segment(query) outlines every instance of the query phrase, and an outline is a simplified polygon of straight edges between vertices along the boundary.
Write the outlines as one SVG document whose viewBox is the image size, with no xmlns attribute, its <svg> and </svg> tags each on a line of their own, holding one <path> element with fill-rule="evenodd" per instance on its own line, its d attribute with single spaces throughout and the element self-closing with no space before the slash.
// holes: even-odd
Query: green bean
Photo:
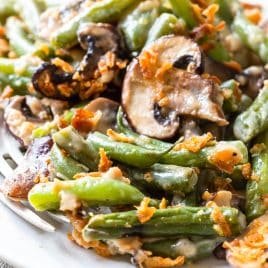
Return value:
<svg viewBox="0 0 268 268">
<path fill-rule="evenodd" d="M 37 27 L 39 23 L 40 13 L 40 8 L 37 3 L 33 0 L 26 0 L 28 1 L 20 0 L 16 0 L 16 8 L 18 13 L 25 23 L 30 32 L 36 35 L 37 33 Z"/>
<path fill-rule="evenodd" d="M 231 80 L 226 81 L 220 85 L 220 89 L 223 90 L 224 96 L 224 98 L 223 109 L 226 114 L 236 112 L 239 110 L 240 100 L 241 102 L 241 96 L 242 94 L 240 88 L 239 90 L 239 85 L 235 80 L 231 79 Z"/>
<path fill-rule="evenodd" d="M 77 36 L 77 32 L 79 27 L 81 23 L 90 22 L 108 22 L 106 23 L 118 21 L 123 14 L 125 10 L 131 6 L 140 1 L 134 0 L 102 0 L 104 1 L 99 1 L 91 5 L 87 8 L 80 14 L 76 16 L 71 20 L 65 24 L 52 35 L 51 41 L 52 45 L 56 46 L 61 48 L 70 47 L 78 43 Z"/>
<path fill-rule="evenodd" d="M 268 136 L 268 132 L 265 132 L 256 139 L 255 143 L 263 143 L 267 147 L 260 152 L 252 156 L 252 164 L 253 174 L 257 179 L 251 179 L 247 182 L 246 197 L 246 213 L 248 220 L 252 220 L 262 215 L 266 212 L 268 208 L 265 202 L 265 198 L 267 198 L 268 192 Z"/>
<path fill-rule="evenodd" d="M 39 58 L 35 58 L 33 57 L 31 58 L 27 56 L 24 57 L 22 57 L 14 59 L 4 58 L 0 58 L 0 73 L 2 73 L 8 75 L 16 75 L 28 77 L 31 77 L 38 66 L 41 62 Z"/>
<path fill-rule="evenodd" d="M 257 97 L 252 104 L 247 110 L 240 114 L 239 114 L 234 123 L 233 129 L 235 137 L 245 142 L 249 141 L 260 133 L 268 129 L 268 90 L 265 86 L 259 93 Z"/>
<path fill-rule="evenodd" d="M 88 143 L 72 126 L 69 126 L 53 134 L 53 139 L 56 144 L 61 148 L 65 150 L 74 159 L 88 167 L 90 171 L 94 171 L 97 170 L 99 158 L 98 150 L 95 149 L 92 144 Z"/>
<path fill-rule="evenodd" d="M 125 38 L 126 44 L 129 51 L 134 52 L 140 51 L 143 47 L 145 43 L 150 29 L 156 19 L 159 15 L 160 1 L 154 0 L 147 0 L 142 2 L 136 7 L 120 22 L 119 26 Z"/>
<path fill-rule="evenodd" d="M 31 79 L 27 77 L 24 77 L 16 75 L 8 75 L 4 73 L 0 72 L 0 90 L 2 91 L 6 86 L 10 86 L 13 88 L 15 96 L 16 95 L 24 95 L 29 94 L 28 89 L 29 84 L 30 86 L 31 80 Z"/>
<path fill-rule="evenodd" d="M 211 256 L 216 247 L 221 244 L 224 240 L 223 238 L 219 237 L 205 238 L 207 237 L 195 237 L 191 238 L 185 237 L 181 237 L 183 238 L 161 240 L 153 242 L 145 242 L 142 247 L 145 250 L 151 251 L 155 256 L 159 256 L 166 257 L 174 259 L 180 256 L 185 256 L 186 262 L 199 260 L 203 258 Z"/>
<path fill-rule="evenodd" d="M 85 166 L 81 164 L 72 158 L 67 154 L 60 149 L 56 144 L 54 144 L 50 152 L 50 157 L 53 168 L 54 171 L 55 169 L 55 176 L 59 178 L 65 180 L 69 180 L 73 179 L 73 176 L 78 173 L 87 172 L 88 168 Z"/>
<path fill-rule="evenodd" d="M 191 193 L 194 189 L 198 178 L 196 169 L 185 167 L 181 167 L 173 165 L 154 164 L 151 168 L 145 170 L 131 169 L 123 169 L 126 173 L 130 179 L 135 185 L 140 183 L 146 185 L 147 189 L 154 189 L 163 190 L 168 193 L 179 194 Z"/>
<path fill-rule="evenodd" d="M 252 98 L 251 98 L 247 95 L 246 94 L 242 94 L 238 109 L 238 112 L 241 113 L 247 110 L 251 105 L 253 101 Z"/>
<path fill-rule="evenodd" d="M 24 29 L 23 25 L 21 21 L 15 17 L 11 17 L 7 19 L 6 28 L 6 34 L 9 40 L 9 43 L 12 48 L 18 56 L 21 56 L 25 54 L 31 54 L 35 49 L 35 47 L 33 43 L 28 37 Z"/>
<path fill-rule="evenodd" d="M 91 218 L 85 227 L 82 232 L 84 240 L 88 241 L 95 240 L 102 240 L 132 235 L 140 235 L 144 237 L 165 237 L 179 235 L 202 235 L 206 236 L 217 235 L 238 235 L 245 227 L 245 222 L 244 215 L 235 208 L 223 207 L 219 208 L 226 222 L 230 227 L 231 234 L 221 233 L 216 226 L 212 216 L 215 208 L 203 207 L 190 207 L 182 206 L 180 207 L 176 207 L 164 209 L 157 209 L 154 213 L 151 219 L 142 224 L 139 220 L 138 215 L 136 210 L 124 212 L 120 212 L 102 215 L 96 215 Z"/>
<path fill-rule="evenodd" d="M 173 145 L 170 143 L 165 142 L 155 139 L 151 138 L 147 136 L 141 135 L 131 130 L 126 126 L 125 125 L 123 121 L 123 114 L 122 107 L 119 107 L 117 115 L 117 127 L 119 131 L 120 132 L 131 138 L 135 141 L 135 144 L 150 150 L 159 150 L 157 151 L 163 150 L 167 150 L 171 149 Z"/>
<path fill-rule="evenodd" d="M 87 143 L 94 147 L 97 151 L 101 148 L 103 148 L 107 154 L 109 158 L 135 167 L 141 168 L 145 168 L 149 167 L 158 161 L 165 152 L 166 151 L 158 151 L 146 149 L 145 148 L 128 143 L 115 141 L 103 134 L 98 132 L 88 134 Z"/>
<path fill-rule="evenodd" d="M 188 27 L 188 28 L 192 28 L 196 26 L 197 26 L 197 22 L 194 16 L 194 14 L 191 5 L 191 1 L 189 0 L 169 0 L 171 5 L 173 9 L 174 14 L 178 17 L 183 19 Z"/>
<path fill-rule="evenodd" d="M 15 5 L 15 1 L 17 0 L 4 0 L 6 1 L 1 1 L 0 4 L 0 21 L 4 23 L 7 17 L 11 16 L 16 14 L 16 11 L 14 7 Z"/>
<path fill-rule="evenodd" d="M 218 13 L 219 17 L 229 24 L 229 25 L 233 22 L 234 16 L 232 10 L 232 6 L 234 2 L 233 0 L 215 0 L 214 2 L 219 5 L 219 9 Z"/>
<path fill-rule="evenodd" d="M 180 166 L 201 167 L 199 168 L 208 167 L 214 167 L 218 168 L 222 171 L 226 171 L 229 173 L 231 173 L 235 165 L 239 164 L 248 163 L 248 155 L 247 148 L 243 142 L 239 141 L 219 141 L 214 145 L 205 147 L 200 150 L 196 153 L 191 152 L 186 149 L 174 150 L 174 149 L 168 152 L 162 156 L 159 162 L 165 164 L 171 164 Z M 229 166 L 230 170 L 228 171 L 221 168 L 216 162 L 212 161 L 212 156 L 221 152 L 227 151 L 233 151 L 240 155 L 241 157 L 240 161 L 234 162 Z M 222 163 L 225 161 L 221 161 Z"/>
<path fill-rule="evenodd" d="M 69 194 L 75 197 L 76 201 L 81 201 L 84 205 L 91 206 L 108 206 L 132 204 L 137 204 L 143 199 L 144 195 L 134 187 L 120 180 L 101 177 L 99 178 L 87 176 L 76 180 L 61 181 L 42 183 L 36 184 L 30 191 L 28 197 L 30 203 L 37 211 L 54 210 L 59 210 L 63 194 Z"/>
<path fill-rule="evenodd" d="M 231 60 L 231 58 L 228 51 L 222 43 L 216 40 L 214 40 L 213 43 L 213 48 L 207 51 L 207 53 L 210 57 L 216 61 L 221 62 L 227 62 Z"/>
<path fill-rule="evenodd" d="M 258 26 L 250 22 L 245 16 L 242 12 L 237 12 L 234 21 L 232 25 L 232 29 L 240 38 L 243 44 L 247 46 L 248 48 L 252 50 L 266 63 L 268 62 L 268 38 L 264 31 Z"/>
<path fill-rule="evenodd" d="M 179 194 L 183 194 L 193 192 L 198 179 L 197 171 L 193 168 L 185 167 L 181 167 L 172 165 L 155 164 L 148 169 L 143 170 L 124 166 L 120 166 L 120 168 L 126 176 L 130 179 L 131 183 L 138 186 L 141 185 L 141 187 L 151 191 L 158 190 L 162 190 L 168 193 Z"/>
<path fill-rule="evenodd" d="M 146 39 L 145 47 L 164 35 L 175 34 L 179 26 L 182 30 L 184 28 L 183 21 L 184 20 L 179 20 L 177 17 L 172 14 L 166 13 L 162 13 L 155 21 L 149 31 L 147 41 Z"/>
</svg>

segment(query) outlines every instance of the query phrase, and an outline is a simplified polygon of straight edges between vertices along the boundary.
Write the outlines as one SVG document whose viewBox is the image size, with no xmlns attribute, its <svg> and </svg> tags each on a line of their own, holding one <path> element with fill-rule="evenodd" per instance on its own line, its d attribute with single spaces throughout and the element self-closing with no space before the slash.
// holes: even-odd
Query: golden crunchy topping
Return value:
<svg viewBox="0 0 268 268">
<path fill-rule="evenodd" d="M 211 201 L 209 201 L 206 206 L 208 207 L 212 207 L 213 209 L 212 213 L 211 214 L 211 218 L 215 224 L 214 225 L 213 227 L 216 232 L 221 236 L 228 237 L 230 237 L 232 234 L 230 226 L 226 220 L 220 209 L 215 202 Z"/>
<path fill-rule="evenodd" d="M 187 140 L 181 143 L 176 144 L 173 149 L 173 150 L 178 151 L 182 149 L 185 149 L 191 152 L 195 153 L 199 151 L 203 148 L 213 139 L 213 135 L 209 132 L 201 136 L 194 136 Z"/>
<path fill-rule="evenodd" d="M 209 162 L 215 166 L 222 171 L 226 172 L 226 173 L 230 174 L 233 172 L 234 166 L 238 164 L 242 159 L 242 156 L 240 152 L 235 148 L 231 146 L 226 147 L 224 146 L 212 154 L 209 158 Z"/>
<path fill-rule="evenodd" d="M 100 119 L 102 115 L 103 114 L 99 111 L 98 111 L 94 113 L 89 111 L 85 109 L 76 109 L 73 116 L 71 121 L 71 125 L 80 132 L 85 133 L 87 133 L 93 130 L 94 130 Z"/>
<path fill-rule="evenodd" d="M 227 61 L 223 62 L 224 65 L 229 68 L 235 70 L 233 71 L 241 72 L 242 68 L 242 67 L 237 61 L 231 60 L 229 61 Z"/>
<path fill-rule="evenodd" d="M 266 150 L 266 145 L 263 143 L 256 143 L 258 144 L 254 144 L 254 145 L 250 150 L 250 154 L 251 152 L 252 156 L 258 155 L 259 154 L 265 150 Z"/>
<path fill-rule="evenodd" d="M 245 163 L 247 164 L 243 164 L 241 168 L 242 174 L 246 179 L 250 179 L 251 177 L 252 172 L 251 167 L 251 163 Z"/>
<path fill-rule="evenodd" d="M 184 260 L 185 260 L 184 256 L 180 256 L 175 259 L 159 257 L 160 256 L 151 256 L 153 257 L 149 257 L 145 258 L 144 263 L 145 267 L 149 268 L 158 267 L 169 267 L 180 266 L 184 264 Z"/>
<path fill-rule="evenodd" d="M 267 238 L 268 232 L 268 215 L 266 214 L 256 219 L 249 225 L 244 233 L 239 237 L 235 239 L 231 242 L 224 242 L 223 246 L 227 251 L 227 259 L 232 266 L 240 268 L 247 267 L 262 268 L 266 267 L 266 260 L 268 257 L 268 251 L 267 253 L 268 246 L 268 242 Z"/>
<path fill-rule="evenodd" d="M 202 199 L 206 201 L 213 201 L 217 206 L 221 207 L 225 206 L 229 207 L 231 206 L 232 194 L 230 191 L 222 190 L 219 191 L 215 193 L 210 193 L 207 191 L 204 192 L 202 196 Z"/>
<path fill-rule="evenodd" d="M 139 220 L 142 224 L 150 220 L 155 212 L 156 210 L 156 208 L 154 207 L 149 207 L 150 198 L 146 197 L 144 197 L 144 198 L 141 202 L 140 206 L 137 206 L 137 215 Z"/>
<path fill-rule="evenodd" d="M 122 133 L 118 133 L 111 129 L 108 129 L 106 134 L 113 140 L 115 141 L 129 143 L 133 143 L 135 142 L 134 138 L 128 137 L 124 134 Z"/>
<path fill-rule="evenodd" d="M 71 65 L 67 62 L 57 57 L 55 58 L 53 58 L 51 62 L 56 66 L 59 67 L 65 72 L 73 73 L 74 71 L 74 69 L 72 65 Z"/>
<path fill-rule="evenodd" d="M 100 148 L 99 151 L 100 158 L 99 162 L 98 169 L 100 172 L 104 172 L 108 171 L 110 167 L 111 167 L 113 162 L 109 160 L 109 159 L 106 154 L 105 150 L 102 148 Z"/>
<path fill-rule="evenodd" d="M 163 80 L 163 78 L 165 74 L 168 70 L 172 68 L 172 64 L 170 63 L 164 63 L 161 67 L 157 69 L 155 76 L 158 80 Z"/>
<path fill-rule="evenodd" d="M 139 57 L 139 64 L 140 66 L 144 77 L 149 79 L 154 77 L 155 73 L 155 69 L 157 64 L 157 53 L 153 52 L 154 51 L 145 50 Z"/>
<path fill-rule="evenodd" d="M 167 206 L 167 200 L 164 198 L 163 197 L 159 205 L 159 209 L 165 209 Z"/>
</svg>

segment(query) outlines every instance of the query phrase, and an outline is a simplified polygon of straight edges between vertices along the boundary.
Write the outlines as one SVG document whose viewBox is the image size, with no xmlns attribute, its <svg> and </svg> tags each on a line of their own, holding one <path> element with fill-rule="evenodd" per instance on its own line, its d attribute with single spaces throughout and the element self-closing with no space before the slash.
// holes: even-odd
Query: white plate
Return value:
<svg viewBox="0 0 268 268">
<path fill-rule="evenodd" d="M 99 256 L 90 250 L 85 250 L 77 246 L 67 239 L 68 226 L 66 226 L 58 223 L 56 232 L 52 233 L 48 233 L 42 232 L 24 221 L 10 211 L 0 203 L 0 258 L 4 260 L 15 267 L 28 268 L 98 268 L 133 268 L 128 259 L 126 258 L 122 258 L 106 259 Z M 226 268 L 229 266 L 224 262 L 220 262 L 214 259 L 210 259 L 190 266 L 193 267 L 204 268 L 211 267 Z M 266 0 L 248 0 L 249 3 L 257 2 L 268 7 Z"/>
</svg>

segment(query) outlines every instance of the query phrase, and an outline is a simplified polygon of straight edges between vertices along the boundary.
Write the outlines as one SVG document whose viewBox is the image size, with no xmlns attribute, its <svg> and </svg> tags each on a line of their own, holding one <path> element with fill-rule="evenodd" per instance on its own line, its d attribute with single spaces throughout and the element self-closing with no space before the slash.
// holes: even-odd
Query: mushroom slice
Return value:
<svg viewBox="0 0 268 268">
<path fill-rule="evenodd" d="M 173 136 L 176 132 L 179 126 L 179 121 L 175 113 L 171 111 L 165 114 L 167 116 L 161 116 L 161 112 L 155 100 L 156 92 L 154 88 L 155 84 L 152 80 L 144 79 L 138 62 L 135 58 L 128 68 L 127 73 L 124 80 L 122 96 L 122 104 L 127 114 L 127 116 L 134 128 L 140 133 L 148 136 L 155 137 L 161 139 L 169 138 Z"/>
<path fill-rule="evenodd" d="M 62 109 L 69 107 L 66 102 L 62 102 L 50 99 L 50 101 L 46 102 L 35 97 L 26 95 L 28 96 L 16 96 L 12 97 L 7 105 L 4 110 L 4 119 L 5 125 L 11 134 L 21 142 L 23 146 L 28 146 L 32 139 L 32 131 L 37 127 L 43 124 L 47 121 L 53 120 L 53 116 L 60 115 L 56 113 L 64 112 L 60 108 L 56 109 L 55 105 L 61 106 Z"/>
<path fill-rule="evenodd" d="M 76 90 L 74 86 L 71 85 L 73 73 L 64 72 L 63 69 L 51 63 L 44 62 L 35 72 L 32 77 L 33 86 L 37 92 L 41 92 L 44 96 L 53 98 L 62 99 L 67 99 L 76 94 Z"/>
<path fill-rule="evenodd" d="M 143 58 L 143 53 L 150 53 L 154 55 L 157 55 L 157 59 L 156 68 L 159 66 L 164 66 L 162 65 L 167 63 L 172 65 L 176 68 L 183 69 L 193 72 L 202 73 L 204 66 L 204 62 L 202 53 L 197 43 L 190 39 L 183 36 L 168 35 L 160 38 L 154 42 L 148 47 L 144 50 L 142 52 L 139 58 Z"/>
<path fill-rule="evenodd" d="M 87 52 L 80 64 L 77 71 L 83 80 L 88 79 L 93 79 L 95 70 L 98 68 L 98 64 L 102 56 L 109 52 L 114 54 L 114 56 L 118 54 L 120 50 L 120 38 L 119 34 L 113 26 L 109 24 L 101 23 L 86 23 L 81 26 L 78 32 L 78 39 L 81 46 L 84 50 L 87 50 Z"/>
<path fill-rule="evenodd" d="M 112 128 L 110 129 L 115 129 L 117 112 L 119 107 L 119 103 L 116 102 L 106 98 L 104 98 L 100 97 L 92 101 L 87 105 L 84 108 L 84 109 L 94 113 L 98 111 L 102 112 L 101 113 L 101 117 L 95 127 L 95 130 L 103 133 L 106 134 L 107 129 Z"/>
<path fill-rule="evenodd" d="M 179 115 L 191 116 L 195 118 L 203 119 L 214 122 L 221 126 L 228 124 L 224 117 L 220 104 L 221 100 L 221 96 L 219 92 L 218 85 L 212 80 L 208 79 L 204 79 L 198 75 L 179 69 L 173 68 L 167 69 L 161 79 L 149 79 L 145 77 L 138 61 L 134 58 L 128 69 L 124 81 L 122 95 L 122 103 L 128 118 L 133 126 L 139 133 L 161 139 L 169 138 L 173 136 L 178 129 L 179 125 Z"/>
</svg>

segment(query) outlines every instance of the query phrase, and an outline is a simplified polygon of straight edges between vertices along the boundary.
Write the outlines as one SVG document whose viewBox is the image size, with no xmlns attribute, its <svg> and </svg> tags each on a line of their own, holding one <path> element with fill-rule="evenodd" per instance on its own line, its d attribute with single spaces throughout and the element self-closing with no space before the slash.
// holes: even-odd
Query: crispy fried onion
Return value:
<svg viewBox="0 0 268 268">
<path fill-rule="evenodd" d="M 227 260 L 233 267 L 240 268 L 248 267 L 261 268 L 267 267 L 266 261 L 268 257 L 268 214 L 266 214 L 256 219 L 248 226 L 246 230 L 242 235 L 235 239 L 231 242 L 224 242 L 223 246 L 227 251 Z"/>
</svg>

